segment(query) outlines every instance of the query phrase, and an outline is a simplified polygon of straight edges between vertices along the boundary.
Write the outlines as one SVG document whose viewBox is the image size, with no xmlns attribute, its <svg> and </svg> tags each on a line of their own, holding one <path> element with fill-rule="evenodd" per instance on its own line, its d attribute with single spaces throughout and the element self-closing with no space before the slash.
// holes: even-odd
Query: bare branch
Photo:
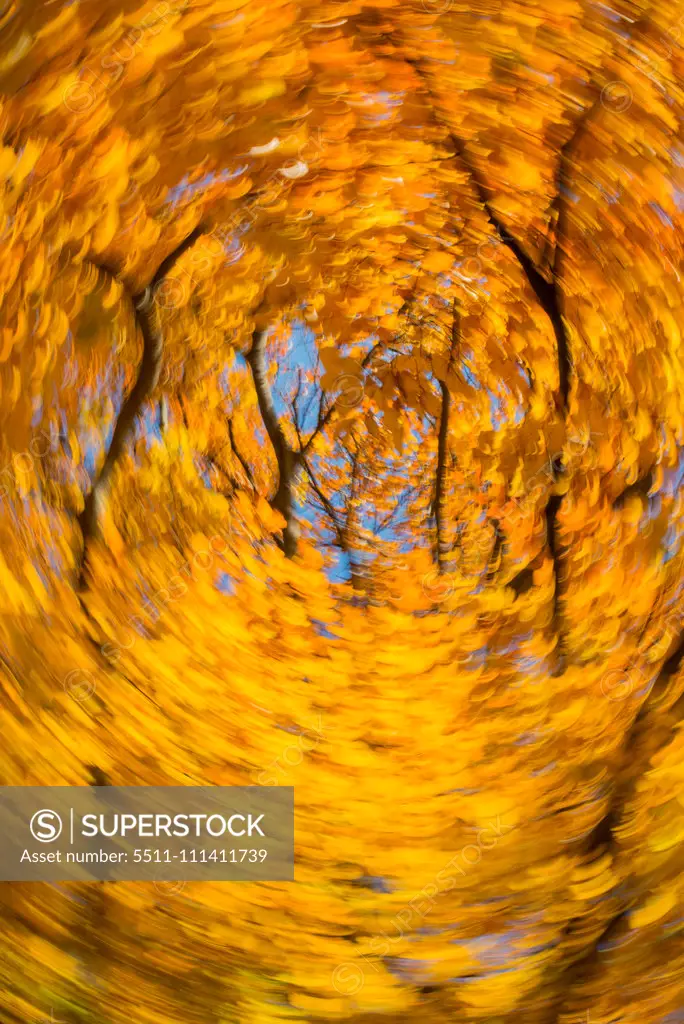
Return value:
<svg viewBox="0 0 684 1024">
<path fill-rule="evenodd" d="M 252 345 L 246 360 L 251 370 L 259 408 L 263 422 L 274 451 L 278 467 L 279 480 L 277 490 L 270 503 L 286 520 L 282 544 L 286 557 L 291 558 L 296 554 L 299 529 L 294 512 L 294 491 L 302 466 L 301 454 L 295 451 L 290 447 L 277 414 L 269 381 L 266 360 L 267 330 L 256 330 L 252 337 Z"/>
<path fill-rule="evenodd" d="M 232 418 L 228 418 L 228 430 L 229 438 L 232 450 L 239 462 L 247 479 L 252 487 L 255 487 L 252 471 L 238 447 L 235 440 L 233 424 Z"/>
<path fill-rule="evenodd" d="M 124 451 L 142 407 L 157 386 L 163 354 L 163 339 L 154 302 L 150 301 L 154 291 L 173 268 L 178 260 L 205 231 L 204 225 L 199 224 L 162 262 L 152 279 L 150 286 L 141 293 L 130 296 L 137 326 L 143 338 L 143 355 L 134 387 L 124 401 L 117 418 L 111 442 L 103 464 L 78 519 L 83 538 L 83 545 L 79 571 L 79 587 L 83 587 L 89 542 L 98 532 L 102 512 L 113 472 Z M 100 272 L 120 281 L 122 276 L 116 271 L 104 265 L 93 263 Z"/>
<path fill-rule="evenodd" d="M 337 407 L 338 403 L 337 399 L 333 400 L 324 413 L 323 410 L 323 396 L 322 394 L 317 426 L 305 444 L 301 454 L 307 454 L 317 436 L 325 429 Z M 382 348 L 382 342 L 377 342 L 369 351 L 361 362 L 361 369 L 363 370 L 367 368 L 378 349 Z"/>
<path fill-rule="evenodd" d="M 440 573 L 444 572 L 444 556 L 445 552 L 444 529 L 444 516 L 447 452 L 449 417 L 451 399 L 449 389 L 444 381 L 439 381 L 442 397 L 441 415 L 438 442 L 437 466 L 435 477 L 435 491 L 433 503 L 433 511 L 436 529 L 435 559 Z"/>
<path fill-rule="evenodd" d="M 162 395 L 159 405 L 159 428 L 161 433 L 164 434 L 168 430 L 169 420 L 169 410 L 168 399 L 166 395 Z"/>
<path fill-rule="evenodd" d="M 435 559 L 439 573 L 444 572 L 444 557 L 446 553 L 446 544 L 444 538 L 444 513 L 448 452 L 449 417 L 451 405 L 451 397 L 445 380 L 439 380 L 442 399 L 438 441 L 437 464 L 435 476 L 435 486 L 432 511 L 435 521 L 436 534 L 435 541 Z M 452 319 L 451 341 L 447 373 L 451 366 L 460 337 L 460 320 L 457 308 L 454 303 Z"/>
<path fill-rule="evenodd" d="M 319 501 L 329 518 L 337 537 L 340 548 L 347 553 L 346 542 L 343 530 L 338 518 L 337 511 L 321 490 L 317 482 L 311 467 L 308 462 L 304 459 L 304 467 L 310 482 L 311 486 Z"/>
</svg>

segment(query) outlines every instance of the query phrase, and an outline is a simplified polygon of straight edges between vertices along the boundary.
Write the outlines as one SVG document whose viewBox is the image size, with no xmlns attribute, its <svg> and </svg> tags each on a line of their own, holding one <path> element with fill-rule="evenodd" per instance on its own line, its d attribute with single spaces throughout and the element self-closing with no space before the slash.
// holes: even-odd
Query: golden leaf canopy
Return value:
<svg viewBox="0 0 684 1024">
<path fill-rule="evenodd" d="M 682 451 L 684 447 L 683 254 L 684 7 L 670 0 L 553 0 L 148 0 L 6 0 L 0 7 L 0 661 L 3 785 L 295 786 L 296 882 L 191 883 L 166 892 L 150 883 L 2 884 L 2 1022 L 234 1024 L 495 1021 L 499 1024 L 677 1024 L 684 1012 L 684 843 Z"/>
</svg>

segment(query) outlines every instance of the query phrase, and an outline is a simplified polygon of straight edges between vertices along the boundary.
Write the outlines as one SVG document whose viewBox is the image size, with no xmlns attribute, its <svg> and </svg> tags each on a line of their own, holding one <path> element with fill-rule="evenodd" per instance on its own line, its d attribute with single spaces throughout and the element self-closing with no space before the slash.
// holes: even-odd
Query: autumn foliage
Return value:
<svg viewBox="0 0 684 1024">
<path fill-rule="evenodd" d="M 682 284 L 684 8 L 674 1 L 506 0 L 5 0 L 0 6 L 0 576 L 1 783 L 7 785 L 294 785 L 296 802 L 296 883 L 0 885 L 2 1022 L 237 1024 L 484 1021 L 559 1024 L 680 1021 L 684 1005 L 683 497 L 684 383 Z"/>
</svg>

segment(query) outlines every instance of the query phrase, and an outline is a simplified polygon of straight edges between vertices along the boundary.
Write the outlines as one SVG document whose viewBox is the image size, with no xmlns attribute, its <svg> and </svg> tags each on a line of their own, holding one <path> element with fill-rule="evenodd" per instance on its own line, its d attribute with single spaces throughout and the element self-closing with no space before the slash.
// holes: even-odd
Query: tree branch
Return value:
<svg viewBox="0 0 684 1024">
<path fill-rule="evenodd" d="M 294 491 L 302 466 L 302 456 L 290 447 L 277 414 L 269 381 L 266 360 L 267 330 L 256 330 L 252 337 L 252 345 L 246 360 L 251 370 L 259 408 L 266 431 L 273 447 L 278 467 L 279 480 L 277 490 L 270 503 L 285 519 L 286 524 L 283 534 L 282 546 L 286 557 L 291 558 L 296 554 L 299 529 L 294 512 Z"/>
<path fill-rule="evenodd" d="M 441 412 L 438 439 L 437 465 L 435 479 L 435 492 L 432 506 L 436 530 L 435 558 L 439 574 L 444 573 L 444 557 L 446 550 L 446 545 L 444 539 L 444 512 L 446 481 L 446 472 L 448 457 L 448 444 L 449 418 L 451 403 L 451 396 L 445 381 L 438 380 L 442 396 Z M 458 313 L 454 304 L 449 362 L 450 367 L 458 340 L 459 330 L 459 322 Z"/>
<path fill-rule="evenodd" d="M 435 520 L 436 533 L 435 556 L 439 573 L 444 572 L 444 563 L 445 545 L 443 533 L 444 529 L 444 501 L 446 478 L 447 446 L 448 438 L 448 425 L 451 399 L 449 389 L 444 381 L 439 381 L 442 397 L 441 413 L 438 440 L 438 446 L 437 465 L 435 477 L 435 492 L 433 502 L 433 512 Z"/>
<path fill-rule="evenodd" d="M 337 399 L 330 404 L 325 412 L 323 412 L 322 403 L 319 412 L 318 422 L 316 427 L 304 445 L 302 450 L 302 454 L 306 454 L 309 450 L 317 436 L 325 429 L 337 407 L 338 401 Z M 366 369 L 378 349 L 382 347 L 382 342 L 377 342 L 369 351 L 364 358 L 361 364 L 361 370 Z"/>
<path fill-rule="evenodd" d="M 654 704 L 661 696 L 670 681 L 681 669 L 684 659 L 684 633 L 681 633 L 670 653 L 663 662 L 651 688 L 625 734 L 621 752 L 621 766 L 615 774 L 619 776 L 622 767 L 629 766 L 635 757 L 637 742 L 645 720 Z M 619 898 L 614 912 L 585 952 L 571 967 L 570 976 L 564 987 L 566 991 L 577 987 L 596 964 L 601 945 L 617 930 L 626 912 L 634 902 L 624 895 Z M 620 812 L 629 789 L 623 784 L 614 786 L 604 815 L 591 832 L 587 846 L 588 852 L 597 852 L 602 847 L 609 853 L 615 853 L 615 829 L 620 823 Z M 565 928 L 564 934 L 571 932 L 573 920 Z M 645 627 L 640 634 L 640 641 L 645 632 Z"/>
<path fill-rule="evenodd" d="M 252 471 L 249 465 L 240 451 L 236 443 L 234 433 L 232 417 L 228 419 L 228 431 L 230 443 L 234 454 L 238 460 L 244 473 L 248 481 L 253 488 L 255 487 Z"/>
<path fill-rule="evenodd" d="M 556 243 L 552 280 L 548 281 L 538 269 L 519 243 L 503 226 L 491 207 L 487 187 L 467 154 L 465 143 L 445 125 L 456 153 L 468 171 L 479 201 L 501 241 L 515 257 L 542 308 L 546 313 L 553 327 L 556 342 L 559 379 L 560 407 L 564 415 L 567 405 L 569 392 L 570 370 L 569 345 L 565 326 L 562 315 L 562 294 L 559 286 L 560 246 Z M 415 69 L 427 92 L 434 112 L 433 92 L 420 60 L 406 57 L 407 62 Z M 567 172 L 565 161 L 561 159 L 560 179 L 565 187 Z M 558 235 L 566 224 L 561 225 L 561 214 L 560 193 L 556 198 L 559 204 Z M 576 135 L 564 148 L 569 148 L 574 139 Z"/>
<path fill-rule="evenodd" d="M 302 438 L 298 405 L 302 382 L 302 372 L 300 367 L 298 378 L 298 384 L 292 403 L 293 419 L 299 446 L 299 455 L 312 488 L 325 512 L 331 521 L 340 548 L 347 556 L 350 566 L 352 587 L 357 591 L 362 590 L 361 579 L 352 555 L 351 548 L 348 542 L 348 522 L 346 528 L 341 524 L 337 511 L 330 500 L 326 497 L 319 486 L 312 469 L 304 454 L 305 448 Z M 353 474 L 356 467 L 356 458 L 353 462 Z M 352 489 L 353 487 L 354 474 L 352 480 Z"/>
<path fill-rule="evenodd" d="M 362 591 L 361 580 L 348 543 L 345 529 L 340 522 L 337 511 L 329 500 L 323 493 L 307 460 L 303 459 L 303 464 L 313 490 L 332 524 L 340 548 L 349 560 L 351 575 L 351 582 L 355 591 Z"/>
<path fill-rule="evenodd" d="M 82 554 L 79 569 L 79 590 L 83 586 L 89 545 L 92 538 L 97 534 L 112 475 L 118 461 L 122 455 L 144 403 L 151 395 L 158 382 L 163 353 L 163 339 L 153 302 L 154 292 L 179 259 L 205 231 L 204 225 L 199 224 L 162 262 L 153 277 L 150 285 L 141 292 L 131 296 L 136 322 L 143 339 L 143 353 L 136 381 L 131 391 L 122 404 L 114 429 L 110 446 L 97 478 L 86 499 L 84 508 L 78 518 L 83 538 Z M 100 271 L 117 280 L 122 280 L 119 272 L 101 264 L 93 263 Z"/>
<path fill-rule="evenodd" d="M 480 201 L 490 221 L 502 242 L 515 257 L 538 301 L 550 320 L 555 335 L 559 384 L 559 412 L 564 418 L 567 414 L 571 368 L 568 337 L 562 313 L 563 297 L 559 282 L 562 247 L 558 240 L 567 229 L 565 213 L 565 203 L 560 200 L 560 187 L 567 193 L 567 172 L 565 155 L 561 154 L 561 164 L 559 192 L 558 236 L 555 247 L 553 269 L 550 282 L 545 278 L 515 238 L 506 231 L 491 207 L 485 186 L 472 163 L 468 160 L 463 143 L 452 134 L 451 138 L 457 153 L 468 170 Z M 550 497 L 545 510 L 546 538 L 554 569 L 553 628 L 559 639 L 558 663 L 556 673 L 561 675 L 565 668 L 565 660 L 559 620 L 560 577 L 560 546 L 558 538 L 558 514 L 562 498 L 555 494 Z M 554 480 L 557 481 L 562 470 L 554 466 Z"/>
<path fill-rule="evenodd" d="M 562 249 L 559 239 L 567 233 L 567 204 L 561 200 L 568 192 L 568 155 L 578 134 L 584 126 L 589 115 L 585 113 L 571 138 L 560 152 L 558 193 L 555 200 L 558 215 L 553 267 L 549 273 L 550 281 L 545 277 L 519 243 L 503 226 L 490 204 L 489 191 L 466 151 L 466 144 L 451 129 L 448 123 L 441 125 L 448 134 L 455 151 L 468 173 L 478 199 L 498 237 L 515 258 L 540 305 L 548 317 L 554 331 L 559 384 L 558 408 L 564 419 L 567 414 L 571 368 L 568 337 L 562 313 L 564 300 L 560 284 Z M 559 638 L 559 672 L 564 671 L 564 658 L 558 620 L 560 581 L 559 550 L 557 535 L 557 517 L 561 499 L 556 494 L 550 499 L 545 513 L 549 551 L 554 565 L 554 594 L 553 627 Z M 441 123 L 435 112 L 433 92 L 427 75 L 420 60 L 407 57 L 407 61 L 416 71 L 428 94 L 436 122 Z M 559 476 L 554 469 L 554 481 Z"/>
<path fill-rule="evenodd" d="M 562 315 L 562 294 L 558 283 L 559 257 L 560 247 L 556 244 L 552 281 L 548 281 L 537 268 L 532 260 L 522 248 L 519 242 L 505 229 L 490 205 L 487 189 L 474 166 L 467 156 L 464 143 L 452 133 L 450 137 L 457 154 L 466 167 L 481 204 L 500 240 L 514 256 L 522 270 L 540 305 L 551 322 L 556 342 L 559 380 L 560 410 L 564 414 L 567 407 L 569 391 L 570 371 L 569 345 L 565 326 Z"/>
</svg>

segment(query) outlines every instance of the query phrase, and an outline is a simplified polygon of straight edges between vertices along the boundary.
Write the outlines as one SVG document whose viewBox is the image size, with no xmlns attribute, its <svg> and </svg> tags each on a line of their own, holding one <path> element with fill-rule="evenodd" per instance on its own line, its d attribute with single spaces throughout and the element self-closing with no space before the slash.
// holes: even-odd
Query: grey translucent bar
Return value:
<svg viewBox="0 0 684 1024">
<path fill-rule="evenodd" d="M 294 787 L 107 787 L 0 787 L 0 881 L 290 881 L 294 879 Z"/>
</svg>

